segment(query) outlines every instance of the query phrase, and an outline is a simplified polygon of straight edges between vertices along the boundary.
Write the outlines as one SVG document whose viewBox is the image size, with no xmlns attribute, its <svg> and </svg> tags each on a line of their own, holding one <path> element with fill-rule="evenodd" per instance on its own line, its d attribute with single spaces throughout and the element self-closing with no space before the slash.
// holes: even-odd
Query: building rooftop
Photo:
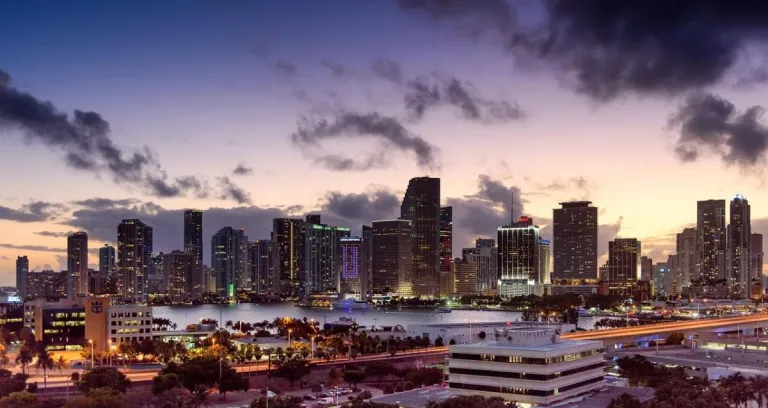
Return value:
<svg viewBox="0 0 768 408">
<path fill-rule="evenodd" d="M 480 343 L 464 344 L 450 347 L 475 347 L 495 349 L 502 349 L 528 351 L 541 351 L 545 352 L 550 351 L 557 351 L 579 346 L 587 345 L 602 346 L 602 341 L 582 340 L 565 340 L 557 343 L 551 343 L 543 345 L 515 345 L 505 342 L 494 342 Z"/>
</svg>

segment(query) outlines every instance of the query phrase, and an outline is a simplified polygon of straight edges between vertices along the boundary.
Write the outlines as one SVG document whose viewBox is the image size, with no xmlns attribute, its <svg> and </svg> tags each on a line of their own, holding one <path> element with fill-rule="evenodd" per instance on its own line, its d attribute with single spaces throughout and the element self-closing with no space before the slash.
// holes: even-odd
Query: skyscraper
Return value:
<svg viewBox="0 0 768 408">
<path fill-rule="evenodd" d="M 540 239 L 539 244 L 539 274 L 536 280 L 538 283 L 547 284 L 551 282 L 550 278 L 551 272 L 550 268 L 551 260 L 551 251 L 550 242 L 544 239 Z"/>
<path fill-rule="evenodd" d="M 280 290 L 281 294 L 292 297 L 299 296 L 304 277 L 304 250 L 305 236 L 304 232 L 305 228 L 304 221 L 300 219 L 282 218 L 275 218 L 273 221 L 272 240 L 275 246 L 276 254 L 274 258 L 275 262 L 275 272 L 279 279 L 281 285 Z"/>
<path fill-rule="evenodd" d="M 345 237 L 340 239 L 341 247 L 341 291 L 344 293 L 350 293 L 361 294 L 361 276 L 365 276 L 361 272 L 362 263 L 361 256 L 363 241 L 360 237 Z"/>
<path fill-rule="evenodd" d="M 116 288 L 119 296 L 126 302 L 144 301 L 146 294 L 146 278 L 152 266 L 153 242 L 153 229 L 137 219 L 125 219 L 118 225 L 117 260 L 117 283 Z"/>
<path fill-rule="evenodd" d="M 279 293 L 279 283 L 274 274 L 274 246 L 271 241 L 262 239 L 249 242 L 248 262 L 253 286 L 253 290 L 260 294 L 275 293 Z"/>
<path fill-rule="evenodd" d="M 216 291 L 220 297 L 234 298 L 239 290 L 247 290 L 251 287 L 247 253 L 248 249 L 248 239 L 243 229 L 237 230 L 231 227 L 224 227 L 212 236 L 211 249 L 211 266 L 216 284 Z"/>
<path fill-rule="evenodd" d="M 19 297 L 23 300 L 27 295 L 28 293 L 27 284 L 27 277 L 29 273 L 29 261 L 27 256 L 18 256 L 16 262 L 16 287 L 19 293 Z"/>
<path fill-rule="evenodd" d="M 326 292 L 331 291 L 340 292 L 341 258 L 341 239 L 350 236 L 350 228 L 320 224 L 320 215 L 309 215 L 305 224 L 304 262 L 305 272 L 304 282 L 301 293 L 302 297 L 307 297 L 314 292 Z"/>
<path fill-rule="evenodd" d="M 647 281 L 652 281 L 653 271 L 653 260 L 646 256 L 641 256 L 641 267 L 640 280 Z"/>
<path fill-rule="evenodd" d="M 372 270 L 373 262 L 372 264 L 373 244 L 373 230 L 371 226 L 362 225 L 362 240 L 360 252 L 361 252 L 361 265 L 360 270 L 361 294 L 363 298 L 371 292 L 372 288 Z"/>
<path fill-rule="evenodd" d="M 194 259 L 194 267 L 188 271 L 190 275 L 185 278 L 186 286 L 192 299 L 200 298 L 205 291 L 203 279 L 203 211 L 190 209 L 184 212 L 184 251 L 193 255 Z"/>
<path fill-rule="evenodd" d="M 517 223 L 497 228 L 498 256 L 498 264 L 500 280 L 499 295 L 509 297 L 533 294 L 532 284 L 536 283 L 540 269 L 539 256 L 540 234 L 538 226 L 533 225 L 533 221 L 530 217 L 521 216 Z"/>
<path fill-rule="evenodd" d="M 763 245 L 763 238 L 762 234 L 752 233 L 750 237 L 750 262 L 751 278 L 762 281 L 763 277 Z"/>
<path fill-rule="evenodd" d="M 174 251 L 163 255 L 163 273 L 167 288 L 167 294 L 170 298 L 172 302 L 179 303 L 189 299 L 193 299 L 193 291 L 189 290 L 194 286 L 187 279 L 194 274 L 194 271 L 198 266 L 196 254 L 192 252 L 180 251 Z"/>
<path fill-rule="evenodd" d="M 608 281 L 612 286 L 619 287 L 627 287 L 633 282 L 637 280 L 638 276 L 641 253 L 641 244 L 636 238 L 617 238 L 609 243 L 608 268 Z"/>
<path fill-rule="evenodd" d="M 410 179 L 401 207 L 401 219 L 411 220 L 412 269 L 412 293 L 417 296 L 439 296 L 439 286 L 440 256 L 440 178 L 419 177 Z"/>
<path fill-rule="evenodd" d="M 697 246 L 700 274 L 700 278 L 705 283 L 711 284 L 726 278 L 725 270 L 726 231 L 725 220 L 725 200 L 707 200 L 697 202 Z"/>
<path fill-rule="evenodd" d="M 676 241 L 676 251 L 679 257 L 679 267 L 677 279 L 681 288 L 690 286 L 692 281 L 698 281 L 701 276 L 699 269 L 699 256 L 697 243 L 698 239 L 696 228 L 685 228 L 682 232 L 677 234 Z"/>
<path fill-rule="evenodd" d="M 590 201 L 560 202 L 561 208 L 553 210 L 553 250 L 554 266 L 552 276 L 553 281 L 597 280 L 597 249 L 598 227 L 598 209 L 592 206 Z"/>
<path fill-rule="evenodd" d="M 477 264 L 472 262 L 463 260 L 460 258 L 456 258 L 453 263 L 453 291 L 459 295 L 469 295 L 476 294 L 478 285 L 477 282 Z"/>
<path fill-rule="evenodd" d="M 372 282 L 373 292 L 381 294 L 397 291 L 402 296 L 412 295 L 411 284 L 412 261 L 411 250 L 412 246 L 411 242 L 412 234 L 410 220 L 397 219 L 393 220 L 374 221 L 372 225 L 373 244 L 372 263 Z"/>
<path fill-rule="evenodd" d="M 106 277 L 115 275 L 115 248 L 109 244 L 105 244 L 104 246 L 99 249 L 99 273 Z"/>
<path fill-rule="evenodd" d="M 440 272 L 442 273 L 450 271 L 452 258 L 452 207 L 449 206 L 440 208 Z"/>
<path fill-rule="evenodd" d="M 74 298 L 75 296 L 88 294 L 88 235 L 84 232 L 77 232 L 68 236 L 67 241 L 68 268 L 67 277 L 67 298 Z"/>
<path fill-rule="evenodd" d="M 744 296 L 748 295 L 747 290 L 751 281 L 749 261 L 750 263 L 751 225 L 750 206 L 746 197 L 738 193 L 730 203 L 730 222 L 727 228 L 727 253 L 726 264 L 728 284 L 733 294 Z"/>
<path fill-rule="evenodd" d="M 488 239 L 478 238 L 475 242 L 475 248 L 462 248 L 462 259 L 467 261 L 476 265 L 477 283 L 476 291 L 480 293 L 488 293 L 498 288 L 498 269 L 497 265 L 498 259 L 497 249 L 495 243 L 495 239 Z"/>
</svg>

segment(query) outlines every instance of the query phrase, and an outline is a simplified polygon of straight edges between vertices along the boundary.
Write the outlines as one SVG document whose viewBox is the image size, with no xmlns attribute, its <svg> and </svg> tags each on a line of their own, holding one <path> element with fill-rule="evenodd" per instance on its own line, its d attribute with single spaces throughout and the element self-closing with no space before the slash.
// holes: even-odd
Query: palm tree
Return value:
<svg viewBox="0 0 768 408">
<path fill-rule="evenodd" d="M 757 402 L 759 407 L 768 406 L 764 401 L 768 402 L 768 377 L 761 375 L 756 375 L 751 378 L 750 383 L 752 389 L 753 395 Z"/>
<path fill-rule="evenodd" d="M 15 361 L 22 366 L 22 374 L 26 374 L 26 366 L 32 363 L 33 359 L 33 351 L 28 347 L 26 342 L 19 351 Z"/>
<path fill-rule="evenodd" d="M 36 368 L 42 368 L 44 377 L 44 387 L 47 394 L 47 370 L 54 368 L 55 362 L 51 354 L 47 350 L 44 344 L 40 343 L 36 352 L 37 361 L 36 364 Z"/>
<path fill-rule="evenodd" d="M 258 366 L 259 362 L 264 355 L 264 351 L 261 349 L 259 345 L 252 345 L 253 349 L 252 351 L 253 355 L 253 357 L 256 361 L 256 371 L 258 371 Z"/>
<path fill-rule="evenodd" d="M 65 360 L 63 356 L 59 356 L 59 358 L 54 362 L 55 366 L 55 369 L 59 370 L 61 372 L 64 370 L 69 368 L 69 364 L 68 364 L 67 360 Z"/>
<path fill-rule="evenodd" d="M 233 321 L 231 320 L 229 320 L 225 322 L 225 328 L 228 328 L 226 329 L 231 330 L 233 327 Z"/>
</svg>

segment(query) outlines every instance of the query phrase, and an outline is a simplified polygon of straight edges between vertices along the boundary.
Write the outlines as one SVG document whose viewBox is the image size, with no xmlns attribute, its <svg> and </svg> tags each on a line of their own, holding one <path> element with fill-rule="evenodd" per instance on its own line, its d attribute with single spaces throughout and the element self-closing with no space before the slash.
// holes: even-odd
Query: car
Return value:
<svg viewBox="0 0 768 408">
<path fill-rule="evenodd" d="M 353 392 L 351 389 L 347 388 L 339 388 L 338 391 L 340 394 L 341 395 L 347 395 L 353 393 Z"/>
<path fill-rule="evenodd" d="M 304 394 L 303 399 L 309 401 L 313 401 L 317 399 L 315 396 L 311 395 L 305 395 Z"/>
<path fill-rule="evenodd" d="M 325 398 L 329 397 L 329 394 L 327 393 L 320 393 L 319 396 L 321 398 Z"/>
<path fill-rule="evenodd" d="M 334 398 L 330 397 L 326 397 L 318 400 L 318 403 L 323 404 L 333 404 L 335 400 Z"/>
</svg>

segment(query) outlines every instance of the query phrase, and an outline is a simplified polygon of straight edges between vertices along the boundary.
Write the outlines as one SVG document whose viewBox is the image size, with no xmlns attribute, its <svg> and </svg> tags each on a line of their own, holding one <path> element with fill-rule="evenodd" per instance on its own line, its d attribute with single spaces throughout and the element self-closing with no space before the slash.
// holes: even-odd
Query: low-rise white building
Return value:
<svg viewBox="0 0 768 408">
<path fill-rule="evenodd" d="M 108 310 L 108 324 L 107 329 L 112 346 L 116 347 L 119 343 L 130 343 L 132 340 L 141 341 L 145 339 L 152 339 L 152 306 L 122 305 L 111 305 Z"/>
<path fill-rule="evenodd" d="M 497 340 L 496 336 L 497 330 L 507 328 L 526 326 L 550 327 L 555 329 L 559 328 L 561 333 L 566 333 L 575 330 L 576 326 L 572 324 L 561 324 L 557 325 L 553 323 L 541 322 L 529 322 L 507 321 L 505 322 L 488 322 L 454 323 L 412 324 L 407 326 L 407 336 L 412 337 L 416 337 L 429 338 L 432 343 L 439 337 L 442 338 L 443 344 L 447 346 L 452 343 L 459 344 L 465 344 L 481 342 L 491 342 Z"/>
<path fill-rule="evenodd" d="M 601 341 L 560 341 L 557 329 L 553 327 L 530 326 L 498 329 L 498 339 L 494 342 L 452 345 L 449 350 L 449 388 L 461 394 L 496 396 L 512 401 L 544 406 L 603 387 L 603 345 Z"/>
</svg>

